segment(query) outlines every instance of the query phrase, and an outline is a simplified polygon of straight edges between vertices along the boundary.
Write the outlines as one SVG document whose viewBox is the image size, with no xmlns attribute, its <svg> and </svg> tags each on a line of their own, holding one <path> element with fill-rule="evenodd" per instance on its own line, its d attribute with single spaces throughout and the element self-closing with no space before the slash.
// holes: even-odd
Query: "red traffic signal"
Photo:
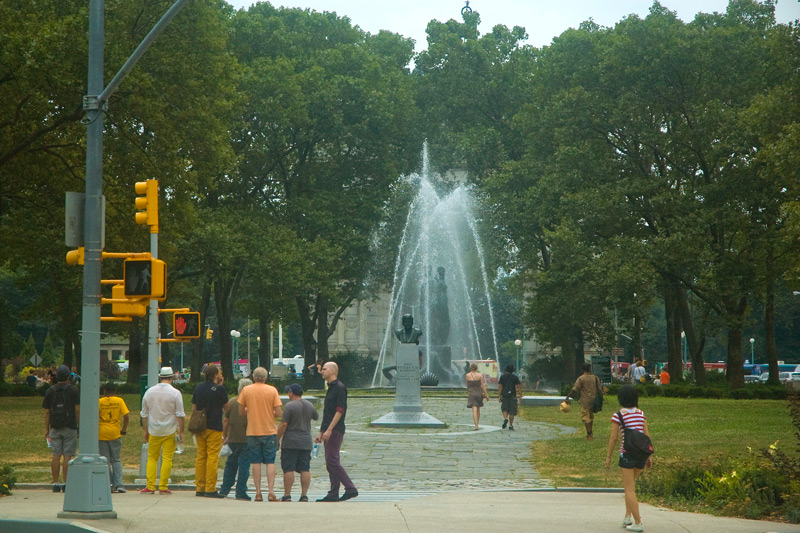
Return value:
<svg viewBox="0 0 800 533">
<path fill-rule="evenodd" d="M 173 314 L 173 330 L 175 338 L 200 338 L 200 312 L 181 312 Z"/>
</svg>

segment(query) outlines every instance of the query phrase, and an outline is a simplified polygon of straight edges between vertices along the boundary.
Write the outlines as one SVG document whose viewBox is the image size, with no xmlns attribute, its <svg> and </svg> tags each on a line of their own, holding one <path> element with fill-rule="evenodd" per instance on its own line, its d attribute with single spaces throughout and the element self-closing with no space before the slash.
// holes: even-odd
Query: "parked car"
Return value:
<svg viewBox="0 0 800 533">
<path fill-rule="evenodd" d="M 760 376 L 754 375 L 744 375 L 744 380 L 746 384 L 751 383 L 759 383 L 760 381 Z"/>
<path fill-rule="evenodd" d="M 800 381 L 800 372 L 791 372 L 790 374 L 789 381 Z"/>
</svg>

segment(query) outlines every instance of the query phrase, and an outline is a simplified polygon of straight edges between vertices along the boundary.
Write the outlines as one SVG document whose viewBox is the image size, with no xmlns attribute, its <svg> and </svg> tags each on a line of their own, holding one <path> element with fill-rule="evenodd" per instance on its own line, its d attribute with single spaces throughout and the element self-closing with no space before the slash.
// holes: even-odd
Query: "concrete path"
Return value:
<svg viewBox="0 0 800 533">
<path fill-rule="evenodd" d="M 575 531 L 607 532 L 624 531 L 620 526 L 624 505 L 621 492 L 554 491 L 549 480 L 541 478 L 530 459 L 530 442 L 576 431 L 572 428 L 517 419 L 516 431 L 502 430 L 498 401 L 489 401 L 482 411 L 481 430 L 475 432 L 465 398 L 423 398 L 424 411 L 450 425 L 445 429 L 401 430 L 369 427 L 369 422 L 392 410 L 393 398 L 350 398 L 347 429 L 341 459 L 362 494 L 358 498 L 341 504 L 306 503 L 278 504 L 195 498 L 192 485 L 168 495 L 113 494 L 113 506 L 119 517 L 115 520 L 85 520 L 81 522 L 104 532 L 240 532 L 261 529 L 302 531 L 313 530 L 359 532 L 466 532 L 487 530 L 564 532 Z M 646 531 L 653 533 L 682 532 L 740 533 L 800 532 L 800 526 L 714 517 L 706 515 L 676 512 L 645 505 L 641 506 Z M 47 485 L 38 490 L 16 490 L 13 496 L 0 499 L 0 532 L 21 530 L 3 519 L 29 519 L 53 521 L 63 506 L 63 495 L 51 493 Z M 312 461 L 311 501 L 326 494 L 327 477 L 321 457 Z M 46 524 L 42 523 L 29 531 L 48 531 Z M 282 493 L 280 475 L 275 489 Z"/>
</svg>

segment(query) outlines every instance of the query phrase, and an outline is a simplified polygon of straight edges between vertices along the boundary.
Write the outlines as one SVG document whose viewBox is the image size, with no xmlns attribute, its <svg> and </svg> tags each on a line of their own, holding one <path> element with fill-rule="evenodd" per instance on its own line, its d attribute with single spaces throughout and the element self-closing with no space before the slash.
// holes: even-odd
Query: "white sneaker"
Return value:
<svg viewBox="0 0 800 533">
<path fill-rule="evenodd" d="M 642 532 L 644 531 L 642 523 L 637 524 L 628 525 L 625 530 L 636 532 Z"/>
<path fill-rule="evenodd" d="M 624 518 L 622 522 L 622 527 L 625 527 L 633 524 L 633 520 L 631 516 L 628 516 Z"/>
</svg>

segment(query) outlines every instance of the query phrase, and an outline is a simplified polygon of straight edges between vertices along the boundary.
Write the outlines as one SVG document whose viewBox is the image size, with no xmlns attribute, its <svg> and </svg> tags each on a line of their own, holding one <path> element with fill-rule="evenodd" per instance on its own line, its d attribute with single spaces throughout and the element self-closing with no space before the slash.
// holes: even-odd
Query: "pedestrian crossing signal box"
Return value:
<svg viewBox="0 0 800 533">
<path fill-rule="evenodd" d="M 126 259 L 124 262 L 124 296 L 127 298 L 143 298 L 154 299 L 158 301 L 164 301 L 166 298 L 166 286 L 167 270 L 165 262 L 157 259 Z"/>
<path fill-rule="evenodd" d="M 173 314 L 173 327 L 174 337 L 177 339 L 183 339 L 200 338 L 200 312 L 181 312 Z"/>
</svg>

